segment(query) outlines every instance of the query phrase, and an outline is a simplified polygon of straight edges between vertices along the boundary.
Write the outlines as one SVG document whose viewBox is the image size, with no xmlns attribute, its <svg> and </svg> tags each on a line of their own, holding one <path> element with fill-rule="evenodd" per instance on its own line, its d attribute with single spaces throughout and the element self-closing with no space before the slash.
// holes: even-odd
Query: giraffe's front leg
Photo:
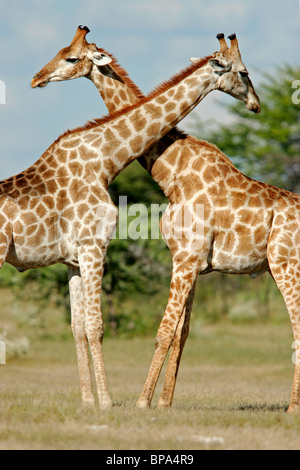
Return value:
<svg viewBox="0 0 300 470">
<path fill-rule="evenodd" d="M 166 356 L 174 338 L 185 306 L 197 277 L 199 264 L 195 258 L 194 262 L 187 260 L 173 266 L 172 278 L 168 304 L 157 334 L 156 341 L 155 352 L 144 388 L 140 397 L 137 403 L 137 408 L 146 408 L 150 406 L 158 379 Z"/>
<path fill-rule="evenodd" d="M 69 267 L 69 286 L 71 306 L 72 329 L 76 347 L 81 392 L 82 400 L 84 408 L 91 409 L 95 409 L 95 402 L 92 387 L 88 341 L 85 328 L 85 319 L 84 296 L 80 271 L 79 269 Z"/>
<path fill-rule="evenodd" d="M 107 248 L 105 244 L 92 243 L 87 246 L 81 247 L 80 252 L 79 259 L 84 297 L 85 315 L 85 329 L 92 356 L 98 397 L 99 401 L 99 408 L 106 409 L 112 407 L 112 402 L 109 395 L 105 371 L 102 346 L 103 336 L 103 320 L 101 306 L 101 294 L 102 280 L 104 269 L 104 265 Z"/>
<path fill-rule="evenodd" d="M 189 334 L 189 326 L 196 286 L 196 280 L 189 296 L 188 300 L 178 326 L 176 332 L 171 348 L 165 379 L 162 392 L 158 404 L 158 408 L 163 408 L 170 407 L 172 404 L 176 382 L 180 363 L 184 347 Z"/>
</svg>

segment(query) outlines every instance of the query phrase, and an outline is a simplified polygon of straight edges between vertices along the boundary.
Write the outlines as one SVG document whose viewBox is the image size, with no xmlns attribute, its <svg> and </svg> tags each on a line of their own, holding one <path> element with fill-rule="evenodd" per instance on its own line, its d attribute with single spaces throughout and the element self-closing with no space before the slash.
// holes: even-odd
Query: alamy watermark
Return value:
<svg viewBox="0 0 300 470">
<path fill-rule="evenodd" d="M 300 104 L 300 80 L 295 80 L 292 84 L 292 88 L 297 90 L 292 94 L 292 100 L 293 104 L 297 105 Z"/>
<path fill-rule="evenodd" d="M 6 346 L 4 341 L 0 341 L 0 365 L 5 365 L 6 363 Z"/>
<path fill-rule="evenodd" d="M 6 103 L 6 85 L 4 81 L 0 80 L 0 106 L 1 104 L 5 105 Z"/>
<path fill-rule="evenodd" d="M 174 240 L 184 240 L 193 244 L 193 249 L 202 248 L 204 239 L 204 204 L 192 204 L 186 203 L 169 205 L 165 204 L 152 204 L 149 208 L 143 204 L 138 204 L 128 205 L 126 196 L 119 197 L 119 211 L 110 204 L 103 203 L 98 208 L 96 216 L 98 221 L 97 228 L 97 238 L 102 240 L 111 239 L 116 239 L 123 240 L 127 239 L 136 240 L 140 239 L 145 240 L 149 239 L 156 240 L 160 238 L 160 232 L 165 241 Z"/>
<path fill-rule="evenodd" d="M 296 349 L 292 356 L 292 360 L 293 364 L 298 365 L 300 364 L 300 341 L 294 341 L 292 344 L 292 349 Z"/>
</svg>

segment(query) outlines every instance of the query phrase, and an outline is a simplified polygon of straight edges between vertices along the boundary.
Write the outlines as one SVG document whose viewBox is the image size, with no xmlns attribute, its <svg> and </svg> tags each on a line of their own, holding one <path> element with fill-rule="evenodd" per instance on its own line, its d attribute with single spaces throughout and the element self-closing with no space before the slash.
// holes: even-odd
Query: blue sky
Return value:
<svg viewBox="0 0 300 470">
<path fill-rule="evenodd" d="M 6 105 L 0 104 L 0 179 L 6 178 L 25 169 L 35 162 L 56 138 L 65 131 L 107 113 L 105 108 L 91 82 L 85 79 L 51 84 L 44 89 L 32 90 L 30 84 L 32 77 L 63 47 L 69 45 L 79 24 L 87 25 L 91 31 L 87 39 L 114 54 L 139 87 L 146 93 L 161 82 L 189 65 L 189 57 L 199 57 L 207 55 L 218 49 L 216 34 L 223 31 L 226 35 L 237 32 L 243 59 L 250 72 L 255 86 L 261 81 L 263 72 L 275 72 L 277 67 L 285 63 L 299 64 L 300 25 L 298 0 L 95 0 L 51 0 L 0 0 L 0 80 L 6 83 Z M 218 103 L 230 102 L 231 98 L 214 91 L 192 113 L 200 115 L 202 119 L 228 119 L 226 112 Z M 189 131 L 189 116 L 181 123 L 181 127 Z"/>
</svg>

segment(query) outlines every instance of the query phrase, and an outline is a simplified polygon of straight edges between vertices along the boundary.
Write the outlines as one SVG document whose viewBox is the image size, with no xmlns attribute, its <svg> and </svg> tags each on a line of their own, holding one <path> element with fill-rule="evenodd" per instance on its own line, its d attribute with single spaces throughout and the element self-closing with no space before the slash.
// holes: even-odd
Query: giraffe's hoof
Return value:
<svg viewBox="0 0 300 470">
<path fill-rule="evenodd" d="M 136 404 L 136 408 L 140 409 L 145 410 L 150 408 L 150 405 L 148 401 L 144 399 L 139 399 L 137 403 Z"/>
<path fill-rule="evenodd" d="M 288 409 L 288 413 L 297 413 L 295 412 L 299 413 L 300 411 L 300 404 L 291 404 Z"/>
<path fill-rule="evenodd" d="M 90 400 L 84 400 L 82 403 L 83 411 L 86 412 L 90 412 L 88 411 L 94 412 L 96 409 L 96 407 L 94 399 Z"/>
<path fill-rule="evenodd" d="M 160 399 L 157 406 L 158 409 L 164 409 L 169 408 L 171 407 L 171 403 L 168 402 L 164 400 Z"/>
<path fill-rule="evenodd" d="M 108 410 L 112 408 L 113 406 L 112 401 L 109 399 L 105 399 L 107 400 L 103 400 L 99 405 L 100 410 Z"/>
</svg>

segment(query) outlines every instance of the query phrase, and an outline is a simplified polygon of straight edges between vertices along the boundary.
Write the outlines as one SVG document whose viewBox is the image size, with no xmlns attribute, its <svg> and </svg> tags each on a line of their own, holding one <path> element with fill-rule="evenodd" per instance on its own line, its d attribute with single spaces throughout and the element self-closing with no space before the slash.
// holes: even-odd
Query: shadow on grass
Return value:
<svg viewBox="0 0 300 470">
<path fill-rule="evenodd" d="M 193 410 L 201 412 L 201 411 L 230 412 L 237 411 L 260 412 L 279 412 L 283 413 L 287 412 L 289 406 L 287 402 L 273 403 L 261 402 L 263 403 L 250 403 L 244 402 L 228 404 L 229 403 L 215 403 L 209 404 L 199 401 L 199 403 L 187 404 L 181 404 L 177 403 L 173 407 L 179 410 L 187 410 L 185 411 Z"/>
<path fill-rule="evenodd" d="M 251 404 L 246 403 L 242 404 L 232 408 L 233 410 L 248 411 L 255 411 L 282 412 L 287 412 L 289 406 L 286 402 L 285 404 L 281 403 L 276 404 L 264 403 L 253 403 Z"/>
</svg>

